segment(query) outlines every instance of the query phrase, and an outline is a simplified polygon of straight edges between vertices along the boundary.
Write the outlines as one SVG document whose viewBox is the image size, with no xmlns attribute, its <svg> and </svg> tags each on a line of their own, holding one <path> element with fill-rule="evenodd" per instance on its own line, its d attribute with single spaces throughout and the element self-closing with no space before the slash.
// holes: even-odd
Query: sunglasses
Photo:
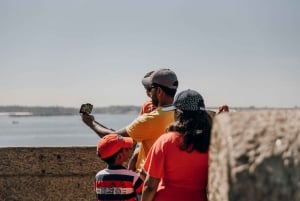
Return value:
<svg viewBox="0 0 300 201">
<path fill-rule="evenodd" d="M 148 93 L 149 91 L 150 93 L 151 89 L 156 88 L 159 86 L 152 85 L 149 87 L 145 88 Z"/>
</svg>

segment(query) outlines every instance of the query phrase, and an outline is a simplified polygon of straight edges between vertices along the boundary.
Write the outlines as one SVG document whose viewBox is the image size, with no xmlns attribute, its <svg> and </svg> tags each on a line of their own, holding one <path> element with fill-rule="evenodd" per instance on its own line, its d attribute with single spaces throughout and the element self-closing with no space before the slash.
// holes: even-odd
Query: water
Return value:
<svg viewBox="0 0 300 201">
<path fill-rule="evenodd" d="M 0 147 L 46 147 L 69 146 L 95 146 L 99 139 L 98 135 L 83 123 L 80 116 L 36 116 L 18 117 L 0 116 Z M 98 115 L 94 115 L 96 120 L 109 128 L 112 128 L 117 130 L 124 127 L 134 119 L 138 114 L 121 114 L 117 115 L 107 114 Z"/>
</svg>

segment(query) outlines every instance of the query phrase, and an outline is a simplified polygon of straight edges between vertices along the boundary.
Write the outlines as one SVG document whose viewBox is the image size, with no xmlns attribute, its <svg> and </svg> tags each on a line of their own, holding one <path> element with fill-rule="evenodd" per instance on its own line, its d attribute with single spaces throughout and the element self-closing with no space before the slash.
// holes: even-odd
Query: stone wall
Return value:
<svg viewBox="0 0 300 201">
<path fill-rule="evenodd" d="M 96 155 L 96 147 L 58 147 L 56 148 L 0 148 L 0 201 L 34 201 L 38 200 L 41 201 L 84 200 L 95 200 L 95 195 L 93 187 L 93 184 L 95 173 L 106 166 Z"/>
<path fill-rule="evenodd" d="M 209 188 L 209 201 L 251 201 L 255 200 L 262 201 L 300 201 L 300 110 L 286 110 L 272 110 L 250 111 L 239 112 L 223 114 L 217 116 L 214 121 L 210 151 Z"/>
</svg>

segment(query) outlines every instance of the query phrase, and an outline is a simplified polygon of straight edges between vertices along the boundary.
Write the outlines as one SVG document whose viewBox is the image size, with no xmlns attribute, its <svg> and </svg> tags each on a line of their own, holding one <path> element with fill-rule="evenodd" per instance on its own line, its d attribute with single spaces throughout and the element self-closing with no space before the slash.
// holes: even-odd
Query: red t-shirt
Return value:
<svg viewBox="0 0 300 201">
<path fill-rule="evenodd" d="M 153 145 L 148 154 L 143 168 L 148 172 L 149 175 L 155 178 L 161 178 L 161 180 L 154 201 L 180 201 L 184 200 L 203 201 L 207 201 L 207 196 L 206 192 L 208 177 L 208 153 L 200 153 L 196 151 L 189 153 L 179 149 L 179 144 L 182 136 L 177 132 L 170 132 L 160 136 Z"/>
</svg>

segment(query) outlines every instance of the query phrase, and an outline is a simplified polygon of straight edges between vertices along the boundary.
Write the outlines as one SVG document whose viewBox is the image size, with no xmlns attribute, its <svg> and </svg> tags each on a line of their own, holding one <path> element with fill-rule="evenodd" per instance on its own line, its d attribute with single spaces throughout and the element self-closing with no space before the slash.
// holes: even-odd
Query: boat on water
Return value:
<svg viewBox="0 0 300 201">
<path fill-rule="evenodd" d="M 31 116 L 34 114 L 30 112 L 9 112 L 7 113 L 2 113 L 2 115 L 14 117 L 25 116 Z"/>
</svg>

